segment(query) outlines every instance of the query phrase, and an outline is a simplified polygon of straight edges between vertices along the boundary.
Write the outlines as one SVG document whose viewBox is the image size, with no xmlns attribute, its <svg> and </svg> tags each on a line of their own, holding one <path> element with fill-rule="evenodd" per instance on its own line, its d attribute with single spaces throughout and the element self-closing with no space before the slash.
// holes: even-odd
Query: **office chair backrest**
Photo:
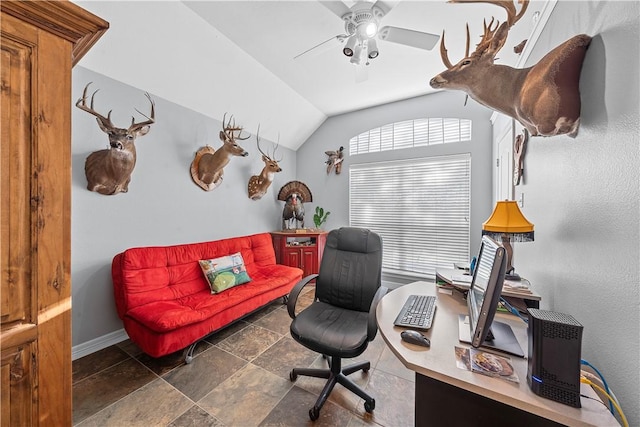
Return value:
<svg viewBox="0 0 640 427">
<path fill-rule="evenodd" d="M 379 235 L 366 229 L 351 227 L 343 227 L 332 231 L 328 234 L 316 284 L 316 297 L 321 301 L 335 306 L 364 312 L 369 311 L 370 305 L 377 290 L 381 285 L 382 251 L 382 241 Z"/>
</svg>

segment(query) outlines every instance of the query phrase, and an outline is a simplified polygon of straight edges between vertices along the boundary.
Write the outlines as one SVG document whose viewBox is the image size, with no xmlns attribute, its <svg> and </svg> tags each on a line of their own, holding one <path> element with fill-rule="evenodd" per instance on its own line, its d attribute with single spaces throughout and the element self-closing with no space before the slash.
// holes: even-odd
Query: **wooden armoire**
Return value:
<svg viewBox="0 0 640 427">
<path fill-rule="evenodd" d="M 108 28 L 108 23 L 68 1 L 13 1 L 1 0 L 0 5 L 1 48 L 0 71 L 1 75 L 0 214 L 1 232 L 0 255 L 0 335 L 1 353 L 0 426 L 72 426 L 72 404 L 70 240 L 71 196 L 71 68 Z"/>
</svg>

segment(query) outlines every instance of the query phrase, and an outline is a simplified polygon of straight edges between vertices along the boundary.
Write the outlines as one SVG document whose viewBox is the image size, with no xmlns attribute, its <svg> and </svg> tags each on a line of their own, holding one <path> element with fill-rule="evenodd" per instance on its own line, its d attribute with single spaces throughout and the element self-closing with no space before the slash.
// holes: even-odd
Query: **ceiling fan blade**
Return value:
<svg viewBox="0 0 640 427">
<path fill-rule="evenodd" d="M 378 7 L 382 10 L 384 15 L 388 14 L 397 4 L 399 0 L 377 0 L 373 5 L 374 7 Z"/>
<path fill-rule="evenodd" d="M 320 1 L 318 2 L 328 9 L 340 18 L 347 13 L 352 11 L 346 4 L 341 1 Z"/>
<path fill-rule="evenodd" d="M 342 34 L 340 35 L 334 36 L 306 50 L 296 55 L 293 59 L 295 60 L 301 57 L 306 56 L 316 55 L 329 50 L 333 48 L 337 48 L 337 46 L 343 43 L 347 36 Z"/>
<path fill-rule="evenodd" d="M 410 46 L 421 49 L 430 50 L 436 45 L 440 37 L 439 35 L 390 26 L 384 26 L 379 31 L 378 37 L 382 40 L 396 43 Z"/>
</svg>

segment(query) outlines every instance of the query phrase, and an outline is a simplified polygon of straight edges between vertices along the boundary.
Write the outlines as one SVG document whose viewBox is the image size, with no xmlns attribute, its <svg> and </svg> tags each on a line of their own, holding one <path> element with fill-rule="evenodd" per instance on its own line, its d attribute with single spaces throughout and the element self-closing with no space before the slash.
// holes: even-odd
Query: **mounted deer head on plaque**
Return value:
<svg viewBox="0 0 640 427">
<path fill-rule="evenodd" d="M 262 155 L 262 160 L 265 165 L 259 175 L 255 175 L 250 178 L 248 185 L 248 197 L 253 200 L 258 200 L 265 195 L 273 180 L 275 173 L 281 172 L 282 170 L 279 165 L 279 160 L 275 160 L 275 153 L 278 147 L 278 144 L 275 146 L 272 157 L 263 152 L 260 146 L 259 131 L 259 127 L 256 135 L 256 139 L 258 150 Z"/>
<path fill-rule="evenodd" d="M 224 168 L 229 162 L 232 156 L 237 156 L 246 157 L 249 153 L 237 143 L 237 140 L 247 140 L 249 136 L 242 138 L 241 135 L 244 128 L 236 126 L 232 115 L 228 123 L 226 120 L 226 112 L 223 118 L 223 130 L 219 132 L 219 137 L 224 144 L 217 151 L 208 145 L 198 150 L 192 163 L 190 169 L 192 178 L 196 184 L 206 191 L 210 191 L 220 185 L 223 179 Z"/>
<path fill-rule="evenodd" d="M 90 106 L 87 106 L 87 92 L 90 82 L 85 86 L 82 97 L 75 104 L 78 108 L 95 116 L 101 130 L 108 134 L 109 142 L 109 148 L 93 152 L 87 158 L 85 162 L 85 174 L 88 182 L 87 189 L 106 195 L 113 195 L 121 192 L 126 193 L 136 161 L 136 150 L 134 144 L 137 137 L 145 135 L 149 132 L 151 124 L 155 122 L 154 102 L 148 93 L 144 93 L 151 104 L 151 112 L 149 117 L 135 109 L 148 120 L 136 124 L 132 116 L 132 124 L 126 129 L 115 127 L 111 121 L 111 110 L 105 117 L 94 110 L 94 98 L 98 90 L 94 91 L 91 97 Z"/>
<path fill-rule="evenodd" d="M 505 43 L 509 30 L 524 14 L 528 6 L 529 0 L 519 0 L 522 5 L 518 14 L 512 1 L 452 0 L 450 2 L 481 2 L 494 4 L 503 7 L 507 12 L 507 20 L 501 24 L 493 19 L 488 25 L 484 22 L 484 33 L 474 52 L 469 55 L 469 28 L 467 24 L 467 39 L 465 56 L 461 61 L 454 65 L 449 61 L 443 33 L 440 46 L 441 58 L 447 70 L 432 78 L 429 85 L 434 88 L 462 90 L 479 103 L 516 119 L 534 136 L 551 136 L 563 134 L 573 137 L 577 135 L 580 118 L 580 106 L 579 80 L 582 64 L 592 37 L 583 34 L 575 36 L 549 52 L 535 65 L 529 68 L 517 69 L 504 65 L 494 64 L 495 56 Z"/>
</svg>

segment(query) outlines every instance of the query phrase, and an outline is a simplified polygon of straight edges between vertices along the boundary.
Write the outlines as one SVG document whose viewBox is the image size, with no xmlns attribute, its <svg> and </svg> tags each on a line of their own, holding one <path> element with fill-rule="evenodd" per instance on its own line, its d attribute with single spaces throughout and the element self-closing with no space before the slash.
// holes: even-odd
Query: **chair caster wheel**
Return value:
<svg viewBox="0 0 640 427">
<path fill-rule="evenodd" d="M 192 363 L 193 359 L 193 356 L 188 356 L 186 357 L 185 358 L 185 363 L 188 364 Z"/>
<path fill-rule="evenodd" d="M 364 406 L 366 412 L 368 413 L 372 413 L 372 412 L 375 408 L 375 400 L 373 399 L 370 401 L 365 401 Z"/>
<path fill-rule="evenodd" d="M 297 380 L 297 374 L 295 374 L 293 370 L 292 370 L 289 375 L 289 380 L 293 382 Z"/>
<path fill-rule="evenodd" d="M 311 421 L 314 421 L 318 419 L 319 417 L 319 409 L 315 406 L 309 410 L 309 416 Z"/>
</svg>

